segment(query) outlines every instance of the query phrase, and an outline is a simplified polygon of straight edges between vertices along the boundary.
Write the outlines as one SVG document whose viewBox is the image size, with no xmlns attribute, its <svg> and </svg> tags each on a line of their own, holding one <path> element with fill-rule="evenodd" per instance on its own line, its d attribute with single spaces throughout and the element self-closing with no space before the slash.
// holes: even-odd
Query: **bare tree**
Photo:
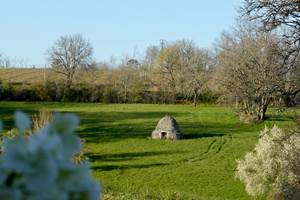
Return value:
<svg viewBox="0 0 300 200">
<path fill-rule="evenodd" d="M 282 67 L 282 61 L 280 56 L 281 50 L 275 37 L 269 35 L 257 33 L 248 29 L 239 28 L 236 32 L 223 34 L 221 41 L 218 57 L 218 68 L 217 70 L 218 78 L 217 78 L 225 93 L 229 96 L 237 98 L 241 104 L 241 111 L 240 116 L 242 121 L 249 122 L 264 120 L 267 109 L 273 96 L 284 88 L 284 77 L 287 71 L 286 69 Z"/>
<path fill-rule="evenodd" d="M 170 95 L 169 98 L 170 101 L 173 102 L 175 101 L 178 79 L 180 74 L 179 73 L 181 65 L 180 64 L 180 48 L 178 44 L 169 44 L 168 46 L 162 47 L 162 48 L 156 61 L 154 70 L 157 72 L 157 77 L 156 81 L 158 81 L 157 84 L 158 85 L 166 92 Z"/>
<path fill-rule="evenodd" d="M 0 67 L 3 67 L 4 66 L 3 61 L 3 56 L 0 52 Z"/>
<path fill-rule="evenodd" d="M 3 56 L 3 54 L 0 54 L 0 67 L 7 68 L 13 65 L 11 65 L 11 61 L 7 56 Z"/>
<path fill-rule="evenodd" d="M 154 45 L 150 46 L 146 49 L 145 55 L 146 53 L 144 60 L 143 59 L 143 64 L 146 68 L 150 69 L 151 68 L 155 65 L 156 60 L 158 57 L 160 50 L 160 48 L 156 46 L 152 46 Z"/>
<path fill-rule="evenodd" d="M 260 30 L 264 32 L 270 32 L 275 30 L 277 34 L 280 34 L 282 43 L 285 48 L 282 49 L 282 57 L 284 58 L 283 67 L 288 68 L 289 71 L 286 75 L 286 86 L 284 91 L 282 91 L 282 95 L 286 100 L 286 104 L 293 104 L 293 100 L 296 95 L 300 92 L 300 47 L 300 0 L 263 0 L 265 1 L 257 0 L 244 0 L 244 3 L 240 11 L 243 16 L 252 21 L 254 21 L 260 25 Z"/>
<path fill-rule="evenodd" d="M 61 74 L 65 77 L 65 83 L 67 88 L 70 88 L 73 82 L 74 76 L 78 69 L 86 69 L 91 66 L 93 62 L 92 57 L 93 50 L 91 44 L 86 40 L 79 34 L 71 35 L 62 36 L 57 40 L 52 48 L 48 52 L 49 56 L 49 60 L 54 71 Z"/>
<path fill-rule="evenodd" d="M 205 89 L 211 73 L 211 58 L 208 51 L 204 49 L 200 49 L 194 46 L 190 46 L 192 47 L 190 53 L 189 51 L 190 56 L 187 56 L 186 65 L 182 74 L 183 74 L 184 78 L 184 84 L 183 93 L 184 93 L 189 97 L 193 97 L 193 102 L 194 106 L 196 106 L 198 102 L 198 97 Z"/>
<path fill-rule="evenodd" d="M 293 42 L 299 45 L 300 39 L 300 0 L 263 0 L 265 1 L 259 0 L 244 0 L 244 4 L 241 9 L 241 13 L 246 16 L 251 20 L 255 20 L 261 24 L 261 28 L 265 31 L 271 31 L 275 29 L 282 29 L 282 35 L 287 38 L 292 39 Z"/>
<path fill-rule="evenodd" d="M 199 94 L 201 93 L 207 80 L 207 76 L 209 62 L 208 53 L 207 51 L 198 48 L 193 41 L 183 40 L 173 42 L 161 42 L 161 48 L 156 57 L 154 70 L 155 69 L 157 74 L 156 78 L 156 82 L 162 87 L 164 91 L 167 91 L 170 96 L 170 101 L 173 103 L 177 94 L 183 95 L 187 98 L 193 97 L 194 106 L 196 105 Z"/>
</svg>

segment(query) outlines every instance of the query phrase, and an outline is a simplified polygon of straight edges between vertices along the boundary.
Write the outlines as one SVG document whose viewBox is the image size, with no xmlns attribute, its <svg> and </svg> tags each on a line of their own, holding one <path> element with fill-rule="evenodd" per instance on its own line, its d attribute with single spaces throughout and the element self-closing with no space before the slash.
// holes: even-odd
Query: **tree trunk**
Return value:
<svg viewBox="0 0 300 200">
<path fill-rule="evenodd" d="M 261 120 L 265 120 L 267 108 L 269 106 L 265 105 L 262 105 L 258 113 L 258 119 Z"/>
<path fill-rule="evenodd" d="M 197 97 L 198 97 L 196 92 L 195 91 L 193 98 L 193 104 L 196 108 L 197 104 Z"/>
<path fill-rule="evenodd" d="M 71 87 L 73 80 L 73 74 L 72 73 L 68 73 L 66 79 L 66 88 L 69 90 Z"/>
<path fill-rule="evenodd" d="M 237 109 L 239 106 L 239 100 L 237 96 L 235 98 L 235 108 Z"/>
<path fill-rule="evenodd" d="M 242 113 L 240 113 L 240 120 L 245 123 L 253 123 L 265 120 L 266 116 L 267 109 L 270 101 L 271 100 L 267 97 L 261 97 L 263 98 L 259 98 L 259 101 L 255 101 L 251 100 L 250 101 L 244 100 L 243 102 L 244 108 Z"/>
<path fill-rule="evenodd" d="M 296 97 L 297 95 L 300 91 L 300 89 L 297 89 L 297 90 L 290 92 L 286 92 L 282 94 L 282 98 L 284 102 L 284 105 L 287 107 L 292 107 L 296 106 L 297 102 L 296 101 Z"/>
<path fill-rule="evenodd" d="M 267 110 L 270 100 L 268 97 L 262 97 L 259 104 L 258 113 L 257 111 L 258 119 L 261 120 L 265 120 Z"/>
<path fill-rule="evenodd" d="M 284 105 L 287 107 L 292 107 L 296 105 L 295 96 L 297 95 L 289 94 L 291 95 L 287 95 L 283 96 Z"/>
<path fill-rule="evenodd" d="M 123 103 L 127 103 L 127 87 L 128 86 L 124 85 L 124 90 L 125 94 L 124 95 L 124 99 Z"/>
</svg>

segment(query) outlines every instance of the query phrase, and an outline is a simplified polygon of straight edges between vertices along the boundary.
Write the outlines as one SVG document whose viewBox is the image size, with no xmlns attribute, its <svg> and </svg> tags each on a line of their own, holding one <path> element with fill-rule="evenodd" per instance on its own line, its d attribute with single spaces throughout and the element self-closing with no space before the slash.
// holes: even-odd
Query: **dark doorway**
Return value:
<svg viewBox="0 0 300 200">
<path fill-rule="evenodd" d="M 167 133 L 165 132 L 161 132 L 161 139 L 167 139 Z"/>
</svg>

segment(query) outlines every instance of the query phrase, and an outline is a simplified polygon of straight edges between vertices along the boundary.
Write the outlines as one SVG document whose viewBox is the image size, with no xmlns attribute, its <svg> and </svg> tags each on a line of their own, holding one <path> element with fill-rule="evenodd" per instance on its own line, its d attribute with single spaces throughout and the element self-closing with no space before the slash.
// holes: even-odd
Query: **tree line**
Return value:
<svg viewBox="0 0 300 200">
<path fill-rule="evenodd" d="M 205 89 L 205 84 L 212 69 L 211 59 L 208 50 L 198 48 L 193 41 L 183 40 L 173 42 L 161 41 L 161 45 L 147 47 L 145 58 L 141 59 L 131 58 L 126 58 L 117 66 L 106 63 L 95 63 L 92 58 L 92 49 L 91 44 L 80 35 L 76 35 L 71 35 L 63 36 L 57 40 L 55 44 L 49 51 L 49 60 L 54 71 L 63 75 L 63 80 L 66 88 L 70 89 L 74 83 L 74 79 L 77 72 L 85 70 L 96 70 L 103 67 L 117 74 L 115 80 L 108 80 L 113 81 L 115 85 L 122 88 L 124 102 L 126 103 L 129 96 L 135 90 L 141 90 L 144 88 L 148 92 L 156 92 L 165 94 L 165 103 L 174 103 L 180 99 L 188 99 L 192 96 L 195 105 L 199 96 Z"/>
</svg>

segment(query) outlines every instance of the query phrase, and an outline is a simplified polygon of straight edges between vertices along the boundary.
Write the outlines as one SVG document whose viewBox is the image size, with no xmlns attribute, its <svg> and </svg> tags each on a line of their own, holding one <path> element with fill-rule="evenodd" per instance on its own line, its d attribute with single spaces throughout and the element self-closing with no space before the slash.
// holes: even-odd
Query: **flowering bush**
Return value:
<svg viewBox="0 0 300 200">
<path fill-rule="evenodd" d="M 300 199 L 300 132 L 297 130 L 284 131 L 275 126 L 271 129 L 267 128 L 261 132 L 260 138 L 255 148 L 252 152 L 247 153 L 244 159 L 238 161 L 237 172 L 237 176 L 246 186 L 246 190 L 248 194 L 253 196 L 264 195 L 271 199 L 282 200 L 287 200 Z"/>
<path fill-rule="evenodd" d="M 80 151 L 80 139 L 74 133 L 76 127 L 78 126 L 79 120 L 75 115 L 69 114 L 55 114 L 52 122 L 38 131 L 38 134 L 33 134 L 28 137 L 24 137 L 24 133 L 31 127 L 31 121 L 23 112 L 16 112 L 15 117 L 15 122 L 17 130 L 17 136 L 10 139 L 8 138 L 3 140 L 3 151 L 0 155 L 0 199 L 13 200 L 91 200 L 98 200 L 100 195 L 100 190 L 99 185 L 92 180 L 89 169 L 88 163 L 74 164 L 72 161 L 73 156 Z"/>
</svg>

